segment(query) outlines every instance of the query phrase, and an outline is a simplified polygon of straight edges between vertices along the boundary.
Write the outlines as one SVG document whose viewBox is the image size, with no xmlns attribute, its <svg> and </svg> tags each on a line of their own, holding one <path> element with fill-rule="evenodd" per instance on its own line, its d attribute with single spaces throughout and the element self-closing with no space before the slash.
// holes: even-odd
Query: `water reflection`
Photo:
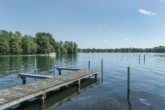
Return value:
<svg viewBox="0 0 165 110">
<path fill-rule="evenodd" d="M 14 110 L 39 110 L 43 109 L 46 110 L 50 110 L 57 107 L 63 103 L 67 101 L 70 101 L 72 97 L 77 96 L 75 95 L 79 95 L 79 93 L 97 84 L 99 84 L 99 80 L 91 79 L 86 78 L 81 81 L 80 90 L 79 92 L 77 85 L 78 84 L 71 84 L 67 86 L 61 87 L 60 89 L 52 91 L 48 93 L 47 94 L 44 105 L 43 106 L 39 106 L 39 99 L 37 99 L 33 101 L 25 101 L 20 104 L 19 107 L 11 109 Z M 12 108 L 8 109 L 6 110 L 12 110 L 10 109 Z"/>
<path fill-rule="evenodd" d="M 12 74 L 21 73 L 34 73 L 35 65 L 35 58 L 37 62 L 36 69 L 37 67 L 37 73 L 40 74 L 46 74 L 44 75 L 51 74 L 55 74 L 54 66 L 59 67 L 59 66 L 68 67 L 76 67 L 77 65 L 77 59 L 78 55 L 76 54 L 71 54 L 69 55 L 57 55 L 57 57 L 43 56 L 30 56 L 26 55 L 4 56 L 0 56 L 0 77 L 1 77 Z M 55 62 L 54 60 L 55 58 Z"/>
<path fill-rule="evenodd" d="M 132 110 L 130 99 L 130 91 L 128 91 L 127 94 L 128 108 L 128 110 Z"/>
</svg>

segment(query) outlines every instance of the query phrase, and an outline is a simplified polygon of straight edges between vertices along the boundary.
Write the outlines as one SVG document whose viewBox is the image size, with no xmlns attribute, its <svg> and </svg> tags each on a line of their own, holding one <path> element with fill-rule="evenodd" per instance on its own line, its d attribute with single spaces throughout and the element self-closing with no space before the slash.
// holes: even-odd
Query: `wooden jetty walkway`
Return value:
<svg viewBox="0 0 165 110">
<path fill-rule="evenodd" d="M 22 85 L 6 89 L 0 90 L 0 110 L 4 109 L 11 106 L 19 103 L 24 101 L 38 96 L 42 101 L 43 102 L 46 97 L 46 93 L 53 90 L 74 82 L 78 82 L 78 86 L 80 87 L 80 83 L 83 78 L 93 75 L 95 75 L 95 79 L 97 79 L 97 75 L 99 72 L 99 70 L 85 69 L 83 70 L 81 70 L 70 73 L 64 75 L 56 76 L 51 78 L 45 79 L 32 83 Z"/>
</svg>

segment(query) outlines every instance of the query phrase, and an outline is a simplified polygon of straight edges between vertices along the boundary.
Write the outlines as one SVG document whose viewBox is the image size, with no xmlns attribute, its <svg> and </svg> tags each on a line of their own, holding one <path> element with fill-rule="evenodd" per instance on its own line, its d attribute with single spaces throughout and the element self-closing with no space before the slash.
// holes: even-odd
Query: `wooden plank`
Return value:
<svg viewBox="0 0 165 110">
<path fill-rule="evenodd" d="M 51 91 L 55 89 L 63 86 L 74 82 L 82 79 L 91 75 L 98 74 L 99 71 L 97 70 L 85 69 L 87 70 L 81 70 L 67 74 L 50 78 L 48 79 L 41 80 L 33 83 L 23 85 L 14 87 L 8 89 L 0 90 L 0 109 L 5 109 L 3 108 L 9 107 L 16 104 L 29 99 L 46 93 L 47 92 Z"/>
<path fill-rule="evenodd" d="M 70 68 L 60 67 L 56 67 L 56 68 L 59 72 L 60 69 L 60 71 L 62 70 L 66 70 L 77 71 L 82 69 L 74 68 Z"/>
<path fill-rule="evenodd" d="M 44 79 L 49 78 L 53 78 L 54 76 L 41 75 L 37 74 L 31 74 L 23 73 L 19 73 L 18 75 L 19 77 L 23 77 L 27 78 L 25 77 L 33 78 Z"/>
</svg>

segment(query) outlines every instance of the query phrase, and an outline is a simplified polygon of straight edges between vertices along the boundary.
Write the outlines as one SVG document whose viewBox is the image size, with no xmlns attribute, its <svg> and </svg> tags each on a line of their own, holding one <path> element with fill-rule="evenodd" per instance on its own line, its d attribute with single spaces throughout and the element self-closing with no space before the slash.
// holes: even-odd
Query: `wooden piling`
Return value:
<svg viewBox="0 0 165 110">
<path fill-rule="evenodd" d="M 88 69 L 90 69 L 90 61 L 88 61 Z"/>
<path fill-rule="evenodd" d="M 127 79 L 128 77 L 127 82 L 128 86 L 127 84 L 128 89 L 128 93 L 130 90 L 130 67 L 128 67 L 128 74 Z"/>
<path fill-rule="evenodd" d="M 99 74 L 95 74 L 95 80 L 97 80 L 97 75 Z"/>
<path fill-rule="evenodd" d="M 37 66 L 36 62 L 36 58 L 35 60 L 34 71 L 35 75 L 37 73 L 36 66 Z"/>
<path fill-rule="evenodd" d="M 43 110 L 45 103 L 46 94 L 41 94 L 43 95 L 38 96 L 39 100 L 39 108 L 42 110 Z"/>
<path fill-rule="evenodd" d="M 61 70 L 59 70 L 59 75 L 61 75 Z"/>
<path fill-rule="evenodd" d="M 103 73 L 103 58 L 101 61 L 101 69 Z"/>
<path fill-rule="evenodd" d="M 21 77 L 22 81 L 22 84 L 26 84 L 26 77 Z"/>
</svg>

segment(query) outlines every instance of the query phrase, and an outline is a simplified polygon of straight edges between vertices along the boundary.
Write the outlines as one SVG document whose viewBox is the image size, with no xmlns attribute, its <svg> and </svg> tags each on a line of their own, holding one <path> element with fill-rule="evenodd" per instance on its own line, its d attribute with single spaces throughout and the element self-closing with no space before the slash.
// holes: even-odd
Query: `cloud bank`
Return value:
<svg viewBox="0 0 165 110">
<path fill-rule="evenodd" d="M 153 16 L 157 14 L 156 13 L 149 11 L 148 11 L 144 9 L 141 8 L 137 11 L 145 15 Z"/>
</svg>

